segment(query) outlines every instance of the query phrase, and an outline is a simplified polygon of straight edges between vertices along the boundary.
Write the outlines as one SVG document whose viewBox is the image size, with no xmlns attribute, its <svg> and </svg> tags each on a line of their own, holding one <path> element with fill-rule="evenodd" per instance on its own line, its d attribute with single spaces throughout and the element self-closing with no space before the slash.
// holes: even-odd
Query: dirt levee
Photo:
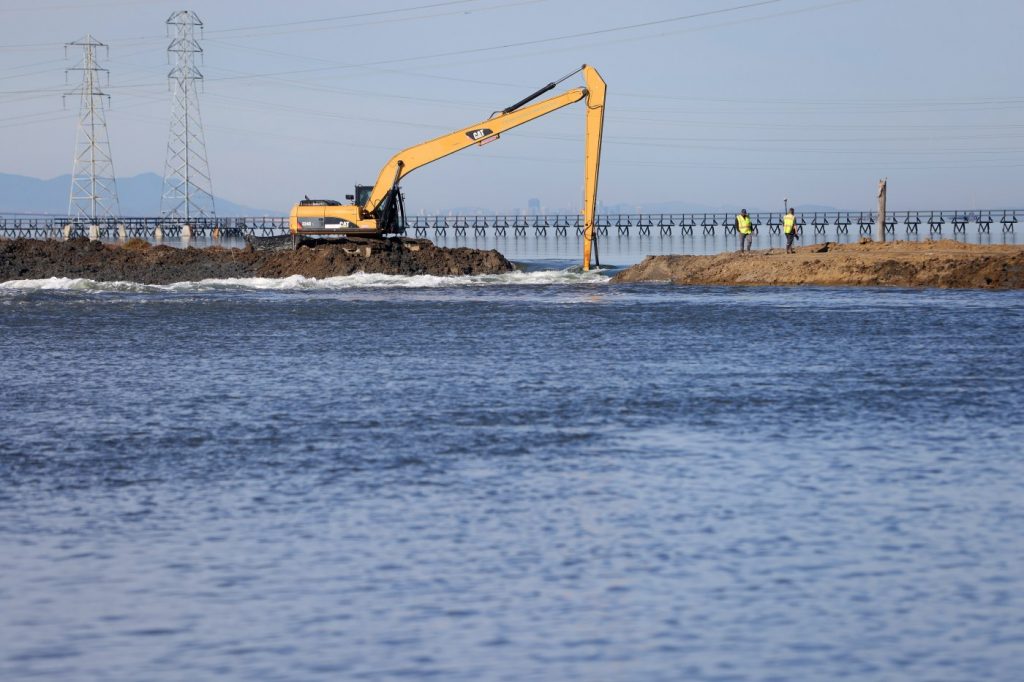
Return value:
<svg viewBox="0 0 1024 682">
<path fill-rule="evenodd" d="M 748 254 L 728 253 L 709 256 L 690 256 L 684 255 L 652 256 L 614 276 L 614 282 L 668 281 L 677 284 L 714 285 L 837 285 L 1004 289 L 1024 288 L 1024 246 L 967 244 L 950 240 L 915 242 L 906 241 L 878 242 L 864 240 L 860 243 L 843 244 L 827 243 L 797 248 L 796 254 L 787 254 L 782 250 L 756 251 Z"/>
<path fill-rule="evenodd" d="M 180 249 L 167 246 L 153 246 L 141 240 L 133 240 L 121 245 L 103 244 L 82 238 L 64 241 L 20 239 L 0 241 L 0 281 L 16 279 L 41 279 L 53 277 L 86 278 L 98 281 L 127 281 L 152 284 L 227 278 L 304 276 L 318 278 L 348 275 L 358 272 L 401 275 L 469 275 L 505 273 L 515 267 L 497 251 L 438 247 L 426 240 L 391 239 L 359 244 L 334 243 L 300 247 L 296 250 L 260 251 L 217 247 Z"/>
</svg>

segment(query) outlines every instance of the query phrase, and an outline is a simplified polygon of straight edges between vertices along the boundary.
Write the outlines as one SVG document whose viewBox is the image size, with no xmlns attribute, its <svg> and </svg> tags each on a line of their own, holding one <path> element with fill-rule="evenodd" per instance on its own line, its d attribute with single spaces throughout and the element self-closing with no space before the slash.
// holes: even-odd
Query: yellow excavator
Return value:
<svg viewBox="0 0 1024 682">
<path fill-rule="evenodd" d="M 418 168 L 475 144 L 482 145 L 497 139 L 501 133 L 586 98 L 585 172 L 583 212 L 583 270 L 590 270 L 591 252 L 594 241 L 594 223 L 603 126 L 606 84 L 594 67 L 583 65 L 580 69 L 546 85 L 527 97 L 492 115 L 489 119 L 406 149 L 393 156 L 381 170 L 374 186 L 356 185 L 354 195 L 347 195 L 346 199 L 354 203 L 345 204 L 332 200 L 304 199 L 291 209 L 289 224 L 293 239 L 306 235 L 334 235 L 378 237 L 388 234 L 401 234 L 405 226 L 404 199 L 398 185 L 404 176 Z M 533 104 L 527 105 L 568 78 L 582 71 L 585 85 Z"/>
</svg>

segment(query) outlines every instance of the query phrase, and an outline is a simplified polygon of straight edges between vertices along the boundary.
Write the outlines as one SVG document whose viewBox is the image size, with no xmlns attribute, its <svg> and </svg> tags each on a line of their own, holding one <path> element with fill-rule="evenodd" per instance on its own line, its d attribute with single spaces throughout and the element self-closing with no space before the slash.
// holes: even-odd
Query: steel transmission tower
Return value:
<svg viewBox="0 0 1024 682">
<path fill-rule="evenodd" d="M 168 76 L 172 100 L 170 127 L 161 204 L 161 216 L 188 220 L 192 218 L 215 218 L 215 210 L 196 85 L 204 78 L 195 65 L 196 55 L 202 55 L 202 49 L 195 35 L 196 28 L 202 29 L 203 23 L 193 12 L 185 10 L 173 13 L 167 21 L 168 33 L 173 34 L 168 50 L 168 58 L 174 65 Z"/>
<path fill-rule="evenodd" d="M 90 34 L 82 39 L 65 45 L 65 54 L 68 47 L 82 47 L 83 57 L 79 65 L 66 71 L 82 71 L 82 82 L 80 87 L 64 96 L 80 95 L 80 114 L 78 126 L 71 184 L 68 215 L 73 219 L 92 219 L 119 216 L 120 209 L 106 123 L 104 101 L 109 101 L 109 95 L 102 92 L 99 75 L 108 71 L 99 67 L 96 61 L 96 48 L 108 48 L 105 44 L 96 41 Z"/>
</svg>

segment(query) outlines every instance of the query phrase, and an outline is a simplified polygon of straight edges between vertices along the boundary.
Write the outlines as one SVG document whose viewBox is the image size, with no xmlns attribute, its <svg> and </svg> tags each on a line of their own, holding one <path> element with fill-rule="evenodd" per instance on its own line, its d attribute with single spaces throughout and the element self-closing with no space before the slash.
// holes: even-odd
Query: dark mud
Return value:
<svg viewBox="0 0 1024 682">
<path fill-rule="evenodd" d="M 262 250 L 213 247 L 180 249 L 163 245 L 155 246 L 140 240 L 132 240 L 124 244 L 104 244 L 82 238 L 66 241 L 21 239 L 0 241 L 0 281 L 57 277 L 84 278 L 100 281 L 128 281 L 149 284 L 161 284 L 208 279 L 263 277 L 277 278 L 298 275 L 314 278 L 341 276 L 362 272 L 375 274 L 452 276 L 461 275 L 498 274 L 514 270 L 513 264 L 495 250 L 484 251 L 467 248 L 441 248 L 427 240 L 389 239 L 366 243 L 327 243 L 300 247 L 296 250 Z"/>
</svg>

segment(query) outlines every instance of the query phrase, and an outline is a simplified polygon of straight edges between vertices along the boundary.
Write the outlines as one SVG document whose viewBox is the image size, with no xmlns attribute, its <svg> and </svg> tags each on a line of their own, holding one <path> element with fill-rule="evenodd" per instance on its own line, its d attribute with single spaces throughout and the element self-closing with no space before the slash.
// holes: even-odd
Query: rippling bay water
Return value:
<svg viewBox="0 0 1024 682">
<path fill-rule="evenodd" d="M 923 290 L 798 288 L 690 288 L 609 285 L 605 276 L 542 272 L 508 277 L 459 280 L 373 278 L 228 282 L 155 287 L 60 281 L 0 286 L 0 679 L 105 680 L 239 679 L 650 680 L 1018 680 L 1024 667 L 1024 475 L 1022 409 L 1024 294 Z"/>
</svg>

